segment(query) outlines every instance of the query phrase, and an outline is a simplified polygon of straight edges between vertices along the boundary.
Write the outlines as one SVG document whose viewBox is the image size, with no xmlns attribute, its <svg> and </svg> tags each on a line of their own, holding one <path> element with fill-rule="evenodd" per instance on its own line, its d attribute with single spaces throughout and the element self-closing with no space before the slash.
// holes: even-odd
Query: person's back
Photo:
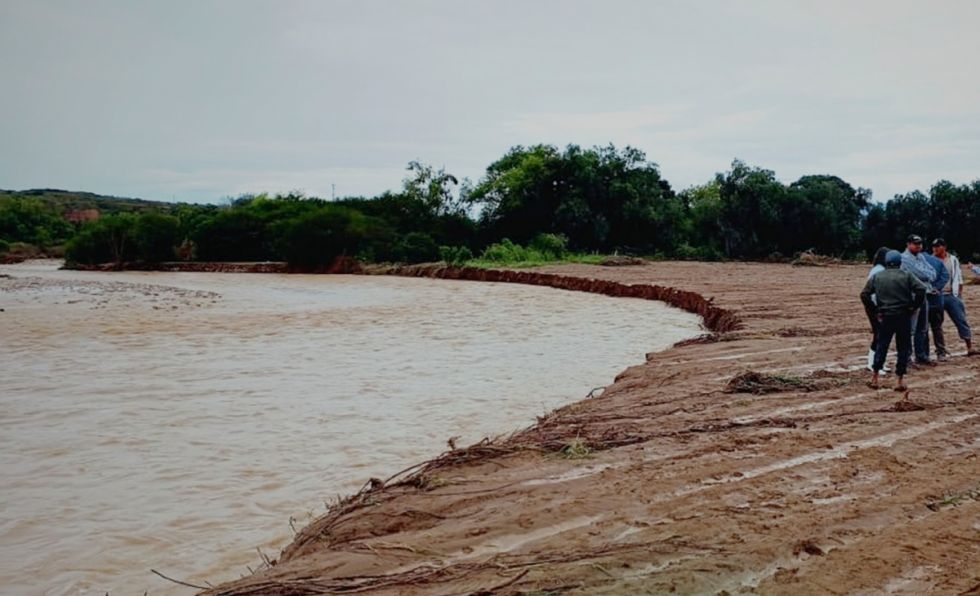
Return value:
<svg viewBox="0 0 980 596">
<path fill-rule="evenodd" d="M 933 268 L 936 273 L 936 277 L 931 283 L 932 289 L 935 290 L 935 294 L 941 294 L 944 288 L 950 280 L 950 274 L 943 260 L 929 253 L 922 253 L 925 259 Z"/>
<path fill-rule="evenodd" d="M 913 275 L 901 269 L 895 268 L 886 268 L 867 281 L 876 299 L 877 312 L 884 316 L 910 313 L 918 306 L 925 294 L 924 287 Z M 916 299 L 916 291 L 921 298 Z"/>
</svg>

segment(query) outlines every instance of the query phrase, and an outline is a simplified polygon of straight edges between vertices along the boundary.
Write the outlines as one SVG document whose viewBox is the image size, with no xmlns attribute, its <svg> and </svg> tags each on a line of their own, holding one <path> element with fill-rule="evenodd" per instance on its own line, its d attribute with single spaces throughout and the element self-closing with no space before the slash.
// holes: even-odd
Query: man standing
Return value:
<svg viewBox="0 0 980 596">
<path fill-rule="evenodd" d="M 941 260 L 949 273 L 949 279 L 942 288 L 944 309 L 956 327 L 960 338 L 965 341 L 968 355 L 974 355 L 980 353 L 972 348 L 972 331 L 966 316 L 965 305 L 962 299 L 963 284 L 962 271 L 959 261 L 956 256 L 948 252 L 945 240 L 937 237 L 933 242 L 933 256 Z M 938 335 L 934 328 L 934 339 L 938 354 L 948 356 L 943 334 L 941 329 L 942 319 L 940 320 Z"/>
<path fill-rule="evenodd" d="M 935 279 L 936 273 L 932 266 L 928 263 L 922 251 L 924 242 L 920 236 L 913 234 L 907 238 L 907 249 L 901 255 L 901 269 L 913 275 L 927 287 L 927 291 L 932 291 L 929 287 Z M 934 366 L 936 362 L 929 360 L 928 327 L 928 306 L 923 301 L 911 315 L 911 332 L 914 337 L 915 362 L 920 365 Z"/>
<path fill-rule="evenodd" d="M 921 253 L 936 272 L 936 277 L 931 286 L 931 290 L 927 295 L 928 323 L 932 331 L 937 353 L 937 360 L 942 361 L 948 360 L 948 353 L 945 348 L 942 327 L 944 315 L 943 289 L 949 284 L 951 272 L 946 267 L 944 261 L 932 254 Z M 929 353 L 928 338 L 927 339 L 925 349 L 927 357 Z"/>
<path fill-rule="evenodd" d="M 885 259 L 885 270 L 869 278 L 860 296 L 865 308 L 875 308 L 879 323 L 878 338 L 873 365 L 873 374 L 870 386 L 877 389 L 879 385 L 879 374 L 883 366 L 889 347 L 894 335 L 898 354 L 896 367 L 897 383 L 895 391 L 904 391 L 908 388 L 904 382 L 911 350 L 911 313 L 923 306 L 928 288 L 914 276 L 902 270 L 903 256 L 896 251 L 889 251 Z M 870 298 L 875 295 L 876 304 Z"/>
</svg>

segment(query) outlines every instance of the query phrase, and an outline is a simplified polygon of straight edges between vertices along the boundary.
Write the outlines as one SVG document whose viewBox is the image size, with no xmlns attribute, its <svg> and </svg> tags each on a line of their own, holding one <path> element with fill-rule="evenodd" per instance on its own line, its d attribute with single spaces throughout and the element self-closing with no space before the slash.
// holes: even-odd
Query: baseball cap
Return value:
<svg viewBox="0 0 980 596">
<path fill-rule="evenodd" d="M 923 240 L 920 236 L 915 234 L 910 234 L 907 239 L 907 243 L 916 244 L 922 244 Z"/>
<path fill-rule="evenodd" d="M 941 246 L 946 246 L 946 242 L 942 237 L 938 237 L 933 240 L 932 245 L 932 246 L 936 247 Z"/>
</svg>

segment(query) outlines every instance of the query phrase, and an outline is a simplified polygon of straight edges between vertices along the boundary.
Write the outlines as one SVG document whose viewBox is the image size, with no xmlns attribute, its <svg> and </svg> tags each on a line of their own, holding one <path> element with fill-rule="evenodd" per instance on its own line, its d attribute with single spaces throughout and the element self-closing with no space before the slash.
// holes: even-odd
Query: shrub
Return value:
<svg viewBox="0 0 980 596">
<path fill-rule="evenodd" d="M 473 259 L 473 255 L 469 248 L 464 246 L 453 247 L 451 246 L 439 246 L 440 259 L 445 262 L 451 265 L 460 266 Z"/>
<path fill-rule="evenodd" d="M 539 253 L 546 258 L 561 259 L 567 254 L 567 248 L 568 240 L 564 235 L 543 233 L 534 237 L 528 246 L 530 249 Z"/>
<path fill-rule="evenodd" d="M 675 257 L 680 260 L 705 261 L 715 261 L 722 260 L 723 256 L 719 250 L 711 246 L 701 246 L 693 247 L 687 243 L 681 243 L 674 252 Z"/>
<path fill-rule="evenodd" d="M 505 237 L 501 242 L 492 244 L 487 247 L 481 255 L 481 259 L 486 261 L 502 263 L 518 262 L 529 260 L 527 249 L 514 243 Z"/>
<path fill-rule="evenodd" d="M 3 254 L 9 251 L 10 245 L 6 240 L 0 239 L 0 254 Z"/>
<path fill-rule="evenodd" d="M 409 263 L 418 263 L 435 261 L 439 258 L 440 254 L 439 248 L 432 237 L 428 234 L 420 232 L 412 232 L 405 235 L 399 245 L 402 260 Z"/>
</svg>

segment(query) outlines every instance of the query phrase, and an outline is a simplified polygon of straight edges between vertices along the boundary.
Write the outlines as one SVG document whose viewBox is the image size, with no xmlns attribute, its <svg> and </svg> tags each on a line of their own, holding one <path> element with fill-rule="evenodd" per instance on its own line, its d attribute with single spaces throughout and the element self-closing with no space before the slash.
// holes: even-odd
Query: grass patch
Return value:
<svg viewBox="0 0 980 596">
<path fill-rule="evenodd" d="M 492 269 L 504 267 L 513 268 L 530 268 L 556 264 L 573 263 L 600 265 L 608 255 L 592 254 L 569 254 L 559 258 L 550 257 L 536 257 L 512 260 L 490 260 L 479 258 L 464 262 L 465 266 L 488 269 Z"/>
<path fill-rule="evenodd" d="M 577 438 L 566 444 L 564 448 L 559 453 L 560 456 L 565 459 L 582 459 L 591 458 L 593 455 L 593 451 L 584 440 Z"/>
<path fill-rule="evenodd" d="M 423 474 L 418 477 L 415 482 L 416 487 L 424 491 L 429 491 L 449 485 L 451 483 L 446 479 L 439 476 L 425 475 Z"/>
<path fill-rule="evenodd" d="M 466 266 L 481 268 L 498 268 L 502 267 L 525 268 L 560 263 L 575 263 L 600 264 L 609 257 L 608 255 L 573 253 L 567 250 L 567 240 L 563 235 L 549 234 L 540 234 L 524 246 L 515 243 L 506 238 L 489 246 L 477 257 L 464 261 Z"/>
<path fill-rule="evenodd" d="M 762 394 L 789 391 L 807 392 L 823 390 L 840 386 L 847 383 L 847 379 L 824 376 L 800 376 L 775 373 L 771 374 L 752 371 L 745 371 L 732 378 L 728 383 L 725 390 L 728 393 L 741 393 Z"/>
<path fill-rule="evenodd" d="M 960 493 L 946 493 L 940 498 L 932 500 L 926 503 L 926 507 L 933 511 L 938 511 L 944 508 L 957 506 L 968 500 L 976 501 L 980 501 L 980 486 Z"/>
</svg>

